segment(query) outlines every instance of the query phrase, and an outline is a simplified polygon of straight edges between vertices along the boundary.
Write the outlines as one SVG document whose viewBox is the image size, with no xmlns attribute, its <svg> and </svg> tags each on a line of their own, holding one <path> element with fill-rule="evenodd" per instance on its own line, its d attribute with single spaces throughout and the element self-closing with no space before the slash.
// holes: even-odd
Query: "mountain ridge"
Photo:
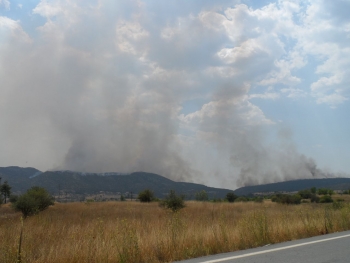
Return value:
<svg viewBox="0 0 350 263">
<path fill-rule="evenodd" d="M 50 193 L 59 195 L 62 192 L 83 195 L 97 194 L 101 192 L 118 193 L 123 193 L 128 192 L 137 193 L 145 189 L 151 189 L 157 198 L 163 198 L 171 190 L 175 190 L 178 194 L 183 194 L 189 199 L 193 199 L 196 193 L 203 190 L 207 192 L 210 198 L 224 198 L 227 193 L 234 191 L 230 189 L 216 188 L 194 183 L 180 182 L 176 182 L 163 176 L 152 173 L 140 172 L 136 172 L 128 174 L 111 172 L 112 173 L 87 173 L 64 170 L 56 171 L 48 171 L 39 173 L 40 171 L 34 168 L 8 167 L 0 167 L 0 173 L 3 180 L 7 180 L 12 187 L 13 192 L 22 193 L 33 186 L 41 186 L 47 189 Z M 22 176 L 20 174 L 20 169 L 24 170 Z"/>
<path fill-rule="evenodd" d="M 144 172 L 124 173 L 113 172 L 101 173 L 89 173 L 67 170 L 49 171 L 43 172 L 37 169 L 30 167 L 24 167 L 11 166 L 7 167 L 0 167 L 0 176 L 3 182 L 7 180 L 11 186 L 14 193 L 19 194 L 24 192 L 32 186 L 41 186 L 45 188 L 53 195 L 60 195 L 62 192 L 81 195 L 87 195 L 98 194 L 102 192 L 117 193 L 122 194 L 127 192 L 136 194 L 141 191 L 148 188 L 152 190 L 158 198 L 163 198 L 170 190 L 174 190 L 178 193 L 186 195 L 188 199 L 193 199 L 196 193 L 203 190 L 208 193 L 209 198 L 224 198 L 227 193 L 234 191 L 236 195 L 242 196 L 251 196 L 257 194 L 264 194 L 278 192 L 295 192 L 313 187 L 320 188 L 327 188 L 335 190 L 346 190 L 350 189 L 350 178 L 329 178 L 301 179 L 258 185 L 242 187 L 234 190 L 207 186 L 201 184 L 186 182 L 177 182 L 157 174 Z"/>
</svg>

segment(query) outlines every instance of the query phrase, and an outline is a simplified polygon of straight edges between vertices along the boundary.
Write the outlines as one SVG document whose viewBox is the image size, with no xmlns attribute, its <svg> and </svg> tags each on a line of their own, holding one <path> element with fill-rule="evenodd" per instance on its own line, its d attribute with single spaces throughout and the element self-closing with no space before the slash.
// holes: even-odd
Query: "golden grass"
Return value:
<svg viewBox="0 0 350 263">
<path fill-rule="evenodd" d="M 102 203 L 78 203 L 56 204 L 40 214 L 27 218 L 24 222 L 22 253 L 22 262 L 52 263 L 121 262 L 168 262 L 218 253 L 243 249 L 333 232 L 350 229 L 350 207 L 347 203 L 342 209 L 333 209 L 332 205 L 316 204 L 303 204 L 295 206 L 280 205 L 275 203 L 265 202 L 261 204 L 249 202 L 245 203 L 211 203 L 187 202 L 187 207 L 177 213 L 173 213 L 160 208 L 157 203 L 146 204 L 135 202 L 106 202 Z M 21 214 L 13 212 L 8 205 L 3 205 L 0 209 L 0 263 L 16 262 L 21 221 Z"/>
</svg>

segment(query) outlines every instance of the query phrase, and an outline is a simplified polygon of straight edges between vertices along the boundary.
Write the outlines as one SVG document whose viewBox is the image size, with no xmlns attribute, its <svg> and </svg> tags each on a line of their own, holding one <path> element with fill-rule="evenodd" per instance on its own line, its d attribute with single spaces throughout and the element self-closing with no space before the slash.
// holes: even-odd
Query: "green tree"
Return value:
<svg viewBox="0 0 350 263">
<path fill-rule="evenodd" d="M 208 201 L 209 197 L 208 199 L 208 195 L 206 191 L 204 190 L 201 191 L 196 193 L 195 196 L 196 201 Z"/>
<path fill-rule="evenodd" d="M 166 208 L 166 209 L 170 209 L 174 212 L 175 212 L 185 207 L 184 199 L 184 195 L 178 196 L 174 190 L 171 190 L 165 199 L 160 202 L 160 206 Z"/>
<path fill-rule="evenodd" d="M 334 191 L 329 189 L 323 188 L 321 188 L 317 190 L 317 193 L 320 195 L 330 195 L 334 194 Z"/>
<path fill-rule="evenodd" d="M 312 198 L 310 197 L 314 194 L 310 191 L 312 190 L 301 190 L 297 193 L 304 199 L 307 199 Z"/>
<path fill-rule="evenodd" d="M 7 199 L 10 197 L 11 191 L 11 187 L 6 180 L 0 187 L 0 193 L 4 198 L 5 204 L 7 203 Z"/>
<path fill-rule="evenodd" d="M 54 204 L 54 199 L 45 189 L 41 187 L 33 187 L 30 189 L 24 194 L 18 197 L 17 201 L 13 204 L 13 208 L 18 211 L 22 212 L 24 218 L 25 218 L 31 215 L 37 214 L 37 213 L 46 209 L 50 206 Z"/>
<path fill-rule="evenodd" d="M 271 199 L 272 202 L 275 202 L 283 204 L 300 204 L 301 202 L 302 197 L 298 194 L 291 195 L 285 194 L 275 194 Z"/>
<path fill-rule="evenodd" d="M 18 196 L 16 195 L 10 195 L 9 200 L 11 203 L 15 203 L 18 199 Z"/>
<path fill-rule="evenodd" d="M 138 194 L 138 199 L 142 202 L 149 202 L 153 201 L 154 197 L 154 195 L 153 191 L 149 190 L 150 189 L 146 189 L 142 191 Z"/>
<path fill-rule="evenodd" d="M 322 196 L 319 200 L 320 203 L 332 203 L 333 201 L 333 200 L 331 196 L 326 194 L 327 195 Z"/>
<path fill-rule="evenodd" d="M 230 192 L 226 194 L 226 200 L 229 202 L 233 202 L 239 197 L 232 192 Z"/>
<path fill-rule="evenodd" d="M 316 194 L 317 190 L 316 187 L 312 187 L 311 189 L 310 187 L 310 190 L 312 194 Z"/>
</svg>

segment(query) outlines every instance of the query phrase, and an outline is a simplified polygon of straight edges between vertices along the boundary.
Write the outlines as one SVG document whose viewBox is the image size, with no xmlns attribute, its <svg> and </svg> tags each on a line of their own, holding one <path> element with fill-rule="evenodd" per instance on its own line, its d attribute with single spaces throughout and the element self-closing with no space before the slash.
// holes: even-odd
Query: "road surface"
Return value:
<svg viewBox="0 0 350 263">
<path fill-rule="evenodd" d="M 177 262 L 179 263 L 229 263 L 231 262 L 238 263 L 293 263 L 297 262 L 304 263 L 350 263 L 350 231 L 341 232 L 325 235 L 299 240 L 291 241 L 257 248 L 234 252 L 221 254 L 182 261 Z"/>
</svg>

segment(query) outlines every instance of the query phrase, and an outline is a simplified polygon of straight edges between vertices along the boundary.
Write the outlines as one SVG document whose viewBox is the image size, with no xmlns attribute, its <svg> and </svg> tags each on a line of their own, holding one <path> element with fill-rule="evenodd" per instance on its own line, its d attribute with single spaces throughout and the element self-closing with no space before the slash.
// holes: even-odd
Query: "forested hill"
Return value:
<svg viewBox="0 0 350 263">
<path fill-rule="evenodd" d="M 227 193 L 234 189 L 225 189 L 209 187 L 201 184 L 182 182 L 176 182 L 157 174 L 141 172 L 137 172 L 129 174 L 115 173 L 87 173 L 68 171 L 50 171 L 42 172 L 34 168 L 25 168 L 12 166 L 10 167 L 0 167 L 0 172 L 1 182 L 8 181 L 14 193 L 22 193 L 33 186 L 41 186 L 45 188 L 52 194 L 57 194 L 59 191 L 68 193 L 88 195 L 104 192 L 119 193 L 131 192 L 135 194 L 147 188 L 152 190 L 157 197 L 161 198 L 171 190 L 175 190 L 178 193 L 184 194 L 190 199 L 194 198 L 196 193 L 203 190 L 207 192 L 210 199 L 217 198 L 224 198 Z M 236 195 L 252 195 L 256 193 L 293 192 L 313 187 L 320 188 L 327 188 L 335 190 L 346 190 L 350 189 L 350 178 L 327 178 L 325 179 L 306 179 L 289 181 L 260 185 L 242 187 L 234 190 Z"/>
<path fill-rule="evenodd" d="M 323 179 L 304 179 L 288 181 L 274 183 L 261 185 L 248 186 L 239 188 L 234 191 L 237 195 L 251 195 L 255 193 L 283 192 L 293 192 L 306 189 L 310 189 L 311 187 L 322 188 L 327 188 L 335 190 L 350 190 L 350 178 L 325 178 Z"/>
<path fill-rule="evenodd" d="M 214 188 L 199 184 L 182 182 L 176 182 L 156 174 L 141 172 L 137 172 L 129 174 L 113 173 L 85 173 L 69 171 L 51 171 L 41 172 L 33 168 L 9 167 L 0 168 L 0 177 L 2 177 L 2 181 L 7 180 L 12 187 L 13 192 L 23 193 L 32 186 L 41 186 L 47 189 L 51 194 L 55 194 L 59 191 L 77 194 L 96 194 L 101 191 L 105 192 L 122 193 L 128 192 L 137 193 L 147 188 L 152 190 L 158 198 L 162 198 L 171 190 L 175 190 L 177 193 L 186 195 L 188 199 L 192 199 L 196 193 L 203 190 L 207 192 L 210 199 L 215 198 L 224 198 L 227 193 L 233 191 L 229 189 Z"/>
</svg>

